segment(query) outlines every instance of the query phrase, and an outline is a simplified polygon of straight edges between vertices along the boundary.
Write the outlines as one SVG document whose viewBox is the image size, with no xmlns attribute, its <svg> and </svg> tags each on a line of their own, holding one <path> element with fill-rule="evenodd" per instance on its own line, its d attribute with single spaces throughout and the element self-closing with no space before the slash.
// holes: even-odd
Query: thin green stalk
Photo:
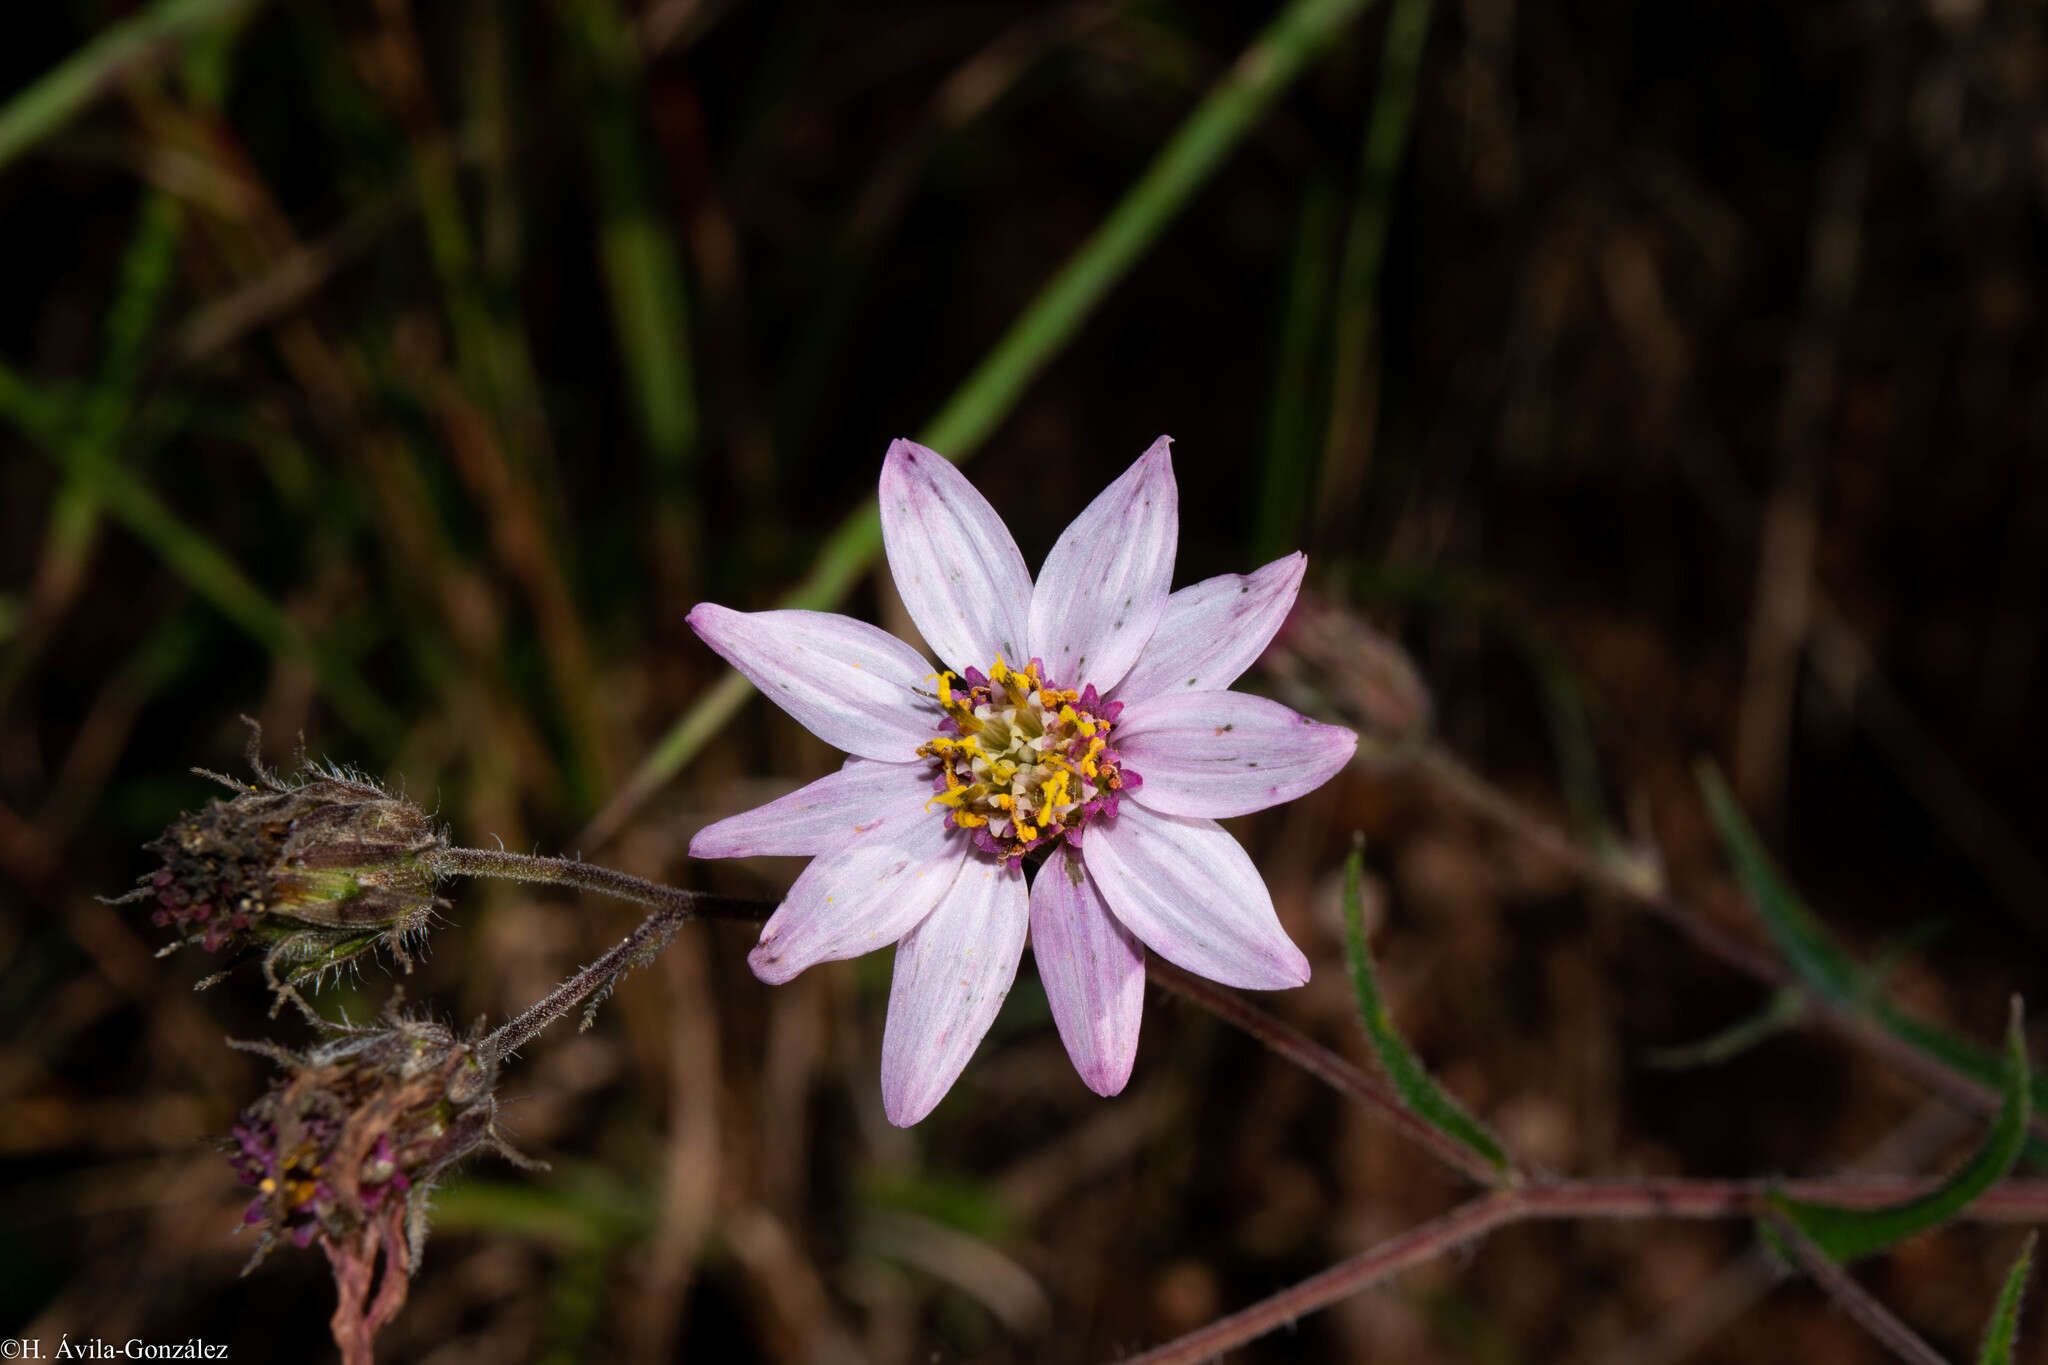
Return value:
<svg viewBox="0 0 2048 1365">
<path fill-rule="evenodd" d="M 1333 339 L 1331 405 L 1326 433 L 1320 505 L 1327 510 L 1351 505 L 1362 488 L 1371 456 L 1377 394 L 1374 354 L 1379 285 L 1399 172 L 1408 143 L 1419 73 L 1434 0 L 1394 0 L 1388 18 L 1377 89 L 1362 146 L 1360 175 L 1344 250 Z"/>
<path fill-rule="evenodd" d="M 470 233 L 451 150 L 438 126 L 427 123 L 425 116 L 407 117 L 413 188 L 419 204 L 424 237 L 451 331 L 458 369 L 467 388 L 490 403 L 495 411 L 502 410 L 504 394 L 491 319 L 479 287 Z M 424 106 L 424 97 L 408 88 L 404 96 Z"/>
<path fill-rule="evenodd" d="M 72 410 L 47 430 L 42 439 L 71 442 L 90 454 L 112 459 L 124 439 L 147 346 L 173 281 L 185 221 L 181 203 L 165 191 L 150 191 L 144 195 L 103 330 L 100 372 Z M 45 648 L 85 580 L 99 540 L 102 507 L 93 481 L 72 475 L 55 491 L 38 573 L 39 592 L 45 591 L 29 636 L 0 663 L 0 709 L 4 709 Z"/>
<path fill-rule="evenodd" d="M 955 456 L 978 447 L 1007 416 L 1031 380 L 1064 347 L 1103 296 L 1130 269 L 1311 58 L 1319 54 L 1344 24 L 1367 8 L 1373 0 L 1293 0 L 1245 52 L 1181 127 L 1109 216 L 1047 285 L 924 431 L 924 443 Z"/>
<path fill-rule="evenodd" d="M 695 597 L 701 580 L 704 517 L 697 473 L 701 427 L 688 286 L 679 233 L 665 210 L 643 118 L 647 103 L 641 50 L 632 21 L 617 0 L 562 0 L 557 8 L 563 32 L 574 53 L 589 165 L 590 201 L 595 218 L 597 258 L 630 409 L 636 418 L 650 491 L 643 522 L 651 537 L 649 552 L 661 590 L 685 601 Z"/>
<path fill-rule="evenodd" d="M 1033 378 L 1057 355 L 1113 285 L 1123 277 L 1292 81 L 1371 0 L 1291 0 L 1191 114 L 1106 219 L 1044 287 L 918 437 L 956 461 L 976 449 L 1009 414 Z M 584 847 L 599 846 L 615 834 L 646 799 L 677 773 L 737 711 L 752 689 L 736 674 L 728 674 L 688 708 L 582 836 Z M 879 515 L 872 499 L 842 522 L 821 547 L 810 574 L 778 601 L 784 607 L 826 609 L 836 605 L 874 562 L 881 545 Z"/>
<path fill-rule="evenodd" d="M 638 46 L 631 21 L 613 0 L 578 0 L 562 7 L 563 29 L 578 48 L 589 93 L 584 114 L 599 225 L 599 256 L 616 335 L 643 436 L 666 484 L 684 478 L 698 439 L 699 417 L 695 400 L 684 276 L 673 227 L 663 221 L 645 161 L 646 149 L 636 115 L 642 101 Z"/>
<path fill-rule="evenodd" d="M 0 169 L 55 133 L 125 74 L 194 37 L 234 24 L 255 0 L 160 0 L 136 15 L 105 30 L 0 107 Z"/>
<path fill-rule="evenodd" d="M 465 389 L 492 413 L 501 443 L 509 450 L 521 474 L 542 484 L 548 506 L 559 502 L 548 423 L 527 338 L 521 322 L 487 298 L 459 177 L 455 150 L 441 124 L 434 94 L 421 77 L 429 70 L 409 5 L 401 3 L 384 10 L 387 36 L 406 51 L 408 60 L 387 64 L 383 92 L 404 128 L 421 225 L 454 345 L 455 363 Z"/>
<path fill-rule="evenodd" d="M 1370 307 L 1376 297 L 1394 205 L 1395 184 L 1409 144 L 1421 64 L 1432 15 L 1433 0 L 1394 0 L 1388 15 L 1378 86 L 1362 150 L 1361 180 L 1347 243 L 1343 287 L 1348 303 Z"/>
</svg>

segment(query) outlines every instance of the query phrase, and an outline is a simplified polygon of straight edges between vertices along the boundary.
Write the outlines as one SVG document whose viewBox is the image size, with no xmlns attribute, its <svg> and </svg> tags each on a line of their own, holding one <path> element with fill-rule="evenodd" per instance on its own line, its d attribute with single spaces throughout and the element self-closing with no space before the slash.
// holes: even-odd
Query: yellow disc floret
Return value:
<svg viewBox="0 0 2048 1365">
<path fill-rule="evenodd" d="M 1100 815 L 1114 818 L 1119 793 L 1137 786 L 1137 775 L 1124 768 L 1110 741 L 1121 703 L 1102 701 L 1093 687 L 1063 690 L 1048 683 L 1038 659 L 1020 669 L 1006 665 L 999 655 L 986 675 L 971 668 L 962 679 L 948 672 L 936 675 L 936 700 L 945 714 L 944 730 L 916 751 L 938 765 L 928 808 L 942 810 L 949 825 L 966 831 L 977 846 L 1005 861 L 1019 859 L 1032 849 L 1063 836 L 1077 839 L 1086 822 Z"/>
</svg>

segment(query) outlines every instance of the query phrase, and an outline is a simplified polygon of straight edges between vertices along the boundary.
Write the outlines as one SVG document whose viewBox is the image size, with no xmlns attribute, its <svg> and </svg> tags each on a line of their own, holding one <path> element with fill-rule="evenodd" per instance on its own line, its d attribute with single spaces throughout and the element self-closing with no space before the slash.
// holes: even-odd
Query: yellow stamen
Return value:
<svg viewBox="0 0 2048 1365">
<path fill-rule="evenodd" d="M 983 682 L 969 686 L 947 671 L 932 675 L 939 705 L 953 723 L 919 747 L 917 753 L 940 764 L 943 789 L 927 800 L 927 809 L 943 808 L 954 827 L 988 831 L 982 842 L 1005 861 L 1077 829 L 1087 819 L 1086 804 L 1121 784 L 1117 769 L 1104 758 L 1113 726 L 1079 706 L 1080 690 L 1051 687 L 1036 664 L 1015 667 L 997 656 Z"/>
</svg>

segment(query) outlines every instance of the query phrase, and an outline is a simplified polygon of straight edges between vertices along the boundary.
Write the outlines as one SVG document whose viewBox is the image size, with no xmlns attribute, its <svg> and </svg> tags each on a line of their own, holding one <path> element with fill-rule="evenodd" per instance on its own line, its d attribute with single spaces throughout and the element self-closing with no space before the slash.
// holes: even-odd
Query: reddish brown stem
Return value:
<svg viewBox="0 0 2048 1365">
<path fill-rule="evenodd" d="M 1944 1358 L 1850 1275 L 1846 1269 L 1815 1244 L 1800 1228 L 1774 1210 L 1769 1222 L 1789 1254 L 1843 1311 L 1908 1365 L 1948 1365 Z"/>
<path fill-rule="evenodd" d="M 1205 1361 L 1358 1292 L 1405 1269 L 1427 1262 L 1503 1224 L 1527 1215 L 1516 1208 L 1514 1192 L 1504 1191 L 1481 1196 L 1437 1219 L 1410 1230 L 1234 1314 L 1226 1316 L 1129 1361 L 1125 1365 L 1191 1365 Z"/>
<path fill-rule="evenodd" d="M 343 1241 L 322 1234 L 319 1241 L 330 1262 L 338 1300 L 329 1326 L 344 1365 L 374 1365 L 374 1339 L 377 1332 L 397 1315 L 407 1298 L 412 1265 L 404 1231 L 402 1209 L 395 1208 L 371 1225 L 363 1227 Z"/>
<path fill-rule="evenodd" d="M 1803 1201 L 1865 1207 L 1882 1205 L 1923 1194 L 1938 1184 L 1929 1180 L 1816 1179 L 1785 1182 L 1648 1178 L 1534 1182 L 1488 1193 L 1237 1312 L 1127 1361 L 1124 1365 L 1196 1365 L 1465 1244 L 1498 1227 L 1523 1221 L 1578 1219 L 1707 1219 L 1752 1218 L 1766 1213 L 1765 1195 L 1774 1190 Z M 2011 1180 L 1992 1187 L 1960 1217 L 1990 1222 L 2036 1222 L 2048 1217 L 2048 1180 Z"/>
</svg>

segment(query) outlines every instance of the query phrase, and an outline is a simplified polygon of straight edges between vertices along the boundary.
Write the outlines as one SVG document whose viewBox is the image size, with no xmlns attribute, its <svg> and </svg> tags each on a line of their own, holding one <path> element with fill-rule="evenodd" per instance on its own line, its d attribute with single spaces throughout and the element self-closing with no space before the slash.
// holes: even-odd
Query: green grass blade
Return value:
<svg viewBox="0 0 2048 1365">
<path fill-rule="evenodd" d="M 1358 184 L 1343 251 L 1331 345 L 1331 391 L 1322 458 L 1319 525 L 1329 530 L 1328 511 L 1362 494 L 1372 458 L 1379 406 L 1379 366 L 1376 352 L 1378 293 L 1400 170 L 1407 148 L 1420 69 L 1434 0 L 1395 0 L 1387 20 L 1377 88 L 1362 145 Z"/>
<path fill-rule="evenodd" d="M 2031 1232 L 2027 1237 L 2002 1286 L 1991 1322 L 1988 1327 L 1977 1358 L 1978 1365 L 2010 1365 L 2014 1358 L 2019 1315 L 2038 1240 L 2038 1232 Z"/>
<path fill-rule="evenodd" d="M 47 448 L 71 478 L 86 481 L 100 500 L 136 537 L 150 547 L 197 594 L 272 653 L 309 663 L 336 712 L 362 734 L 384 743 L 394 742 L 399 727 L 397 717 L 342 658 L 316 645 L 293 618 L 252 583 L 209 538 L 185 522 L 131 471 L 83 445 L 61 443 Z"/>
<path fill-rule="evenodd" d="M 1282 555 L 1298 542 L 1309 506 L 1318 462 L 1321 426 L 1320 391 L 1327 386 L 1322 345 L 1337 266 L 1338 199 L 1332 182 L 1317 176 L 1304 191 L 1278 333 L 1277 359 L 1259 482 L 1253 561 L 1262 563 Z"/>
<path fill-rule="evenodd" d="M 565 34 L 578 50 L 587 92 L 584 118 L 599 225 L 599 262 L 610 305 L 614 332 L 641 432 L 665 485 L 674 488 L 685 479 L 697 445 L 699 423 L 689 330 L 689 307 L 676 229 L 663 220 L 637 118 L 645 99 L 633 24 L 614 0 L 581 0 L 560 10 Z"/>
<path fill-rule="evenodd" d="M 254 0 L 160 0 L 132 17 L 110 27 L 0 106 L 0 169 L 69 123 L 104 90 L 161 50 L 236 21 Z"/>
<path fill-rule="evenodd" d="M 1188 118 L 1102 224 L 1044 288 L 924 431 L 924 442 L 953 456 L 978 446 L 1008 414 L 1032 378 L 1058 353 L 1109 289 L 1135 264 L 1189 199 L 1312 57 L 1321 52 L 1344 24 L 1370 6 L 1373 0 L 1295 0 L 1285 7 Z"/>
<path fill-rule="evenodd" d="M 1432 18 L 1433 0 L 1395 0 L 1387 21 L 1378 86 L 1363 146 L 1359 191 L 1347 240 L 1343 287 L 1350 305 L 1371 309 L 1376 298 L 1395 201 L 1396 181 L 1408 147 L 1421 66 Z"/>
<path fill-rule="evenodd" d="M 52 423 L 25 419 L 23 426 L 40 426 L 38 440 L 70 442 L 111 458 L 123 439 L 149 339 L 174 278 L 184 216 L 178 201 L 162 190 L 145 192 L 101 334 L 102 357 L 97 377 L 72 408 L 57 412 Z M 89 483 L 74 476 L 55 492 L 37 578 L 68 586 L 42 605 L 46 613 L 29 639 L 0 662 L 0 708 L 4 708 L 55 636 L 55 629 L 86 577 L 99 540 L 101 517 L 98 496 Z"/>
<path fill-rule="evenodd" d="M 1698 765 L 1697 778 L 1710 815 L 1744 889 L 1763 922 L 1769 936 L 1803 981 L 1832 1003 L 1859 1008 L 1865 1003 L 1865 973 L 1814 915 L 1779 872 L 1716 766 L 1708 759 Z"/>
<path fill-rule="evenodd" d="M 1897 1205 L 1873 1210 L 1855 1210 L 1800 1202 L 1776 1195 L 1772 1202 L 1834 1260 L 1848 1260 L 1875 1253 L 1900 1240 L 1953 1218 L 2010 1171 L 2024 1145 L 2031 1111 L 2030 1078 L 2020 1004 L 2015 1000 L 2008 1029 L 2003 1081 L 2003 1104 L 1986 1140 L 1970 1160 L 1932 1192 Z"/>
<path fill-rule="evenodd" d="M 1106 219 L 1047 284 L 920 434 L 919 440 L 957 460 L 978 447 L 1013 409 L 1030 381 L 1055 357 L 1113 285 L 1122 278 L 1294 79 L 1371 0 L 1291 0 L 1201 102 Z M 579 840 L 586 849 L 607 841 L 645 799 L 676 774 L 737 711 L 753 690 L 736 674 L 727 674 L 684 712 Z M 879 513 L 873 500 L 848 516 L 824 543 L 809 575 L 777 602 L 777 606 L 826 610 L 840 602 L 881 552 Z"/>
<path fill-rule="evenodd" d="M 1986 1086 L 1997 1088 L 2001 1085 L 2001 1056 L 1992 1050 L 1907 1013 L 1887 1000 L 1879 1000 L 1874 1007 L 1877 1018 L 1893 1033 L 1950 1068 Z"/>
<path fill-rule="evenodd" d="M 34 383 L 0 361 L 0 418 L 27 439 L 38 444 L 50 444 L 62 439 L 72 409 L 79 400 L 79 387 L 72 383 Z"/>
<path fill-rule="evenodd" d="M 1364 928 L 1362 905 L 1363 848 L 1354 847 L 1346 862 L 1343 907 L 1346 935 L 1347 962 L 1361 1023 L 1387 1075 L 1411 1110 L 1449 1137 L 1474 1152 L 1503 1175 L 1510 1170 L 1511 1162 L 1499 1139 L 1437 1083 L 1395 1027 L 1379 989 Z"/>
</svg>

